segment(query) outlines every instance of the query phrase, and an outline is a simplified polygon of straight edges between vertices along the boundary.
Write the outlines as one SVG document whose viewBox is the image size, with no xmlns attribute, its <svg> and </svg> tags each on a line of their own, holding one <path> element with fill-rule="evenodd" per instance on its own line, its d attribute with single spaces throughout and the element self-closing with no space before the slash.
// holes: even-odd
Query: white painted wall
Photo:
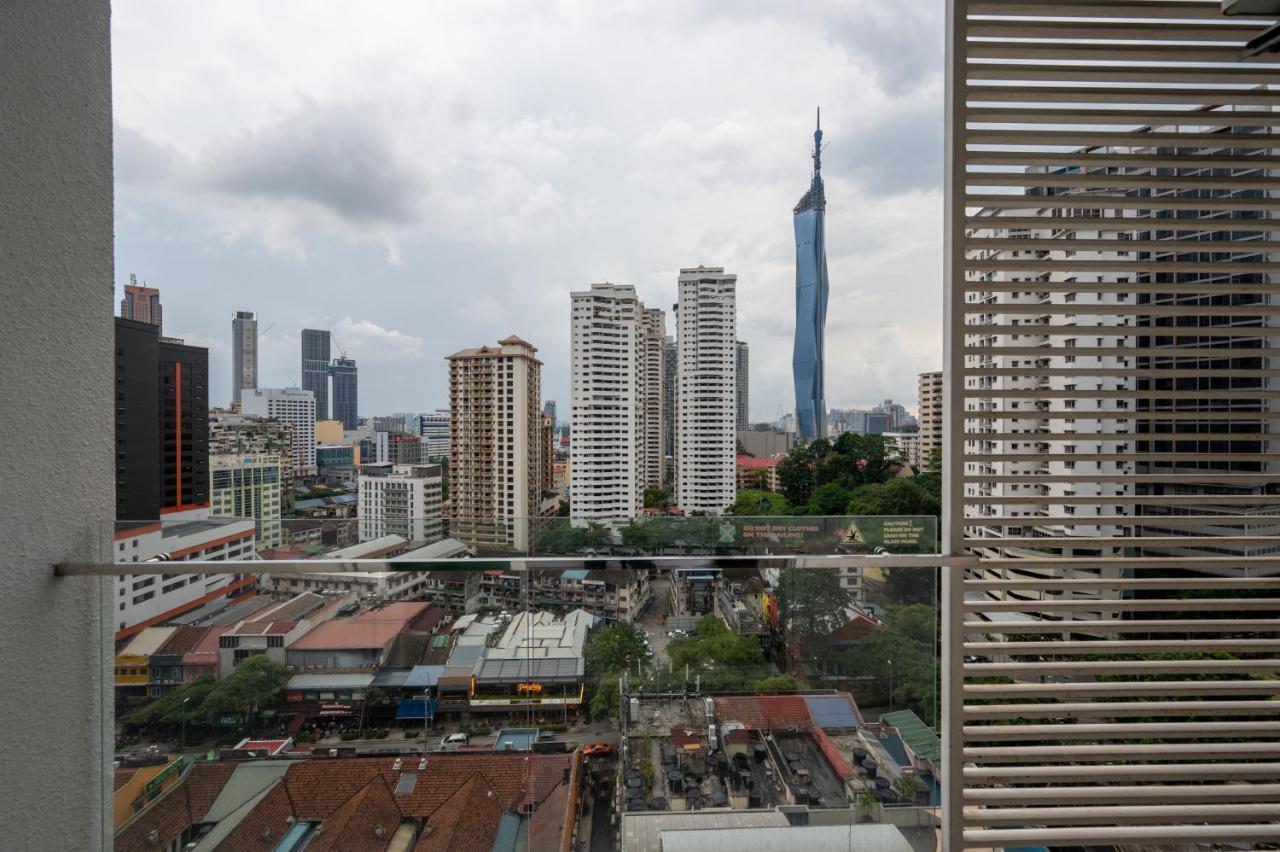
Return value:
<svg viewBox="0 0 1280 852">
<path fill-rule="evenodd" d="M 112 149 L 109 7 L 107 0 L 15 0 L 5 4 L 0 34 L 0 111 L 5 129 L 0 135 L 0 285 L 7 307 L 0 315 L 0 399 L 0 466 L 6 487 L 0 489 L 0 525 L 6 546 L 0 551 L 0 669 L 7 679 L 0 700 L 6 731 L 0 803 L 0 845 L 13 849 L 92 849 L 109 847 L 110 660 L 106 581 L 52 576 L 55 562 L 105 557 L 114 510 L 114 409 Z M 39 434 L 61 450 L 52 454 L 28 452 L 30 435 Z"/>
</svg>

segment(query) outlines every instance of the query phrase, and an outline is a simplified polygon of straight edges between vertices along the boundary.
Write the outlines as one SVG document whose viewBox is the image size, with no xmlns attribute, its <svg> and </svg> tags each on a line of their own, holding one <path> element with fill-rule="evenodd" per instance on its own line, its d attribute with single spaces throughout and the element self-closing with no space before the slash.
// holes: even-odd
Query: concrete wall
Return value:
<svg viewBox="0 0 1280 852">
<path fill-rule="evenodd" d="M 0 716 L 4 721 L 3 761 L 0 771 L 0 846 L 12 849 L 93 849 L 109 847 L 109 767 L 112 719 L 109 699 L 108 598 L 105 581 L 52 576 L 56 561 L 98 558 L 108 552 L 104 539 L 114 514 L 113 291 L 112 149 L 109 0 L 9 0 L 0 18 L 0 261 L 0 471 L 0 527 L 5 545 L 0 549 Z M 59 448 L 56 453 L 31 452 L 34 435 L 42 446 Z"/>
</svg>

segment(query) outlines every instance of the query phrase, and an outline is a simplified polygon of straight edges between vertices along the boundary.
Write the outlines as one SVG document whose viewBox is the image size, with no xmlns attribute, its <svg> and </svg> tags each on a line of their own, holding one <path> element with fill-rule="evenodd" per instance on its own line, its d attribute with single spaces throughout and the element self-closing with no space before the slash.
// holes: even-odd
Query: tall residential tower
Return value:
<svg viewBox="0 0 1280 852">
<path fill-rule="evenodd" d="M 825 195 L 821 172 L 821 147 L 822 133 L 819 123 L 814 136 L 812 185 L 792 211 L 796 248 L 796 311 L 793 353 L 793 372 L 796 401 L 796 414 L 800 439 L 809 441 L 826 435 L 826 414 L 824 384 L 824 337 L 829 288 L 825 250 Z"/>
<path fill-rule="evenodd" d="M 675 501 L 683 511 L 719 515 L 735 501 L 736 399 L 736 275 L 725 274 L 724 269 L 701 267 L 681 269 L 678 283 L 679 295 L 677 314 L 677 384 Z"/>
<path fill-rule="evenodd" d="M 237 405 L 241 402 L 242 388 L 256 388 L 258 375 L 257 322 L 255 313 L 247 311 L 237 311 L 232 324 L 233 339 L 232 356 L 233 361 L 232 402 Z"/>
</svg>

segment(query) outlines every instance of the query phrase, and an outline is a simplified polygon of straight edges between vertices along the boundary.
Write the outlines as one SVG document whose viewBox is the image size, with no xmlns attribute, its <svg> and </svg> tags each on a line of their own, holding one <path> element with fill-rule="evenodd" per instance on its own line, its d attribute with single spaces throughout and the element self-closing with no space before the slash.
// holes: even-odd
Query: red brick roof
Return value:
<svg viewBox="0 0 1280 852">
<path fill-rule="evenodd" d="M 317 650 L 383 648 L 397 635 L 408 630 L 410 623 L 430 607 L 425 603 L 400 602 L 391 604 L 377 610 L 371 610 L 351 618 L 341 618 L 327 621 L 315 627 L 291 646 L 291 650 Z"/>
<path fill-rule="evenodd" d="M 793 729 L 807 730 L 812 722 L 808 705 L 801 696 L 788 695 L 715 698 L 717 720 L 725 722 L 740 722 L 749 728 L 760 730 Z"/>
<path fill-rule="evenodd" d="M 219 850 L 273 849 L 289 830 L 296 817 L 294 804 L 291 800 L 285 784 L 276 783 L 271 789 L 228 834 L 218 846 Z"/>
<path fill-rule="evenodd" d="M 759 457 L 740 455 L 736 455 L 736 466 L 744 470 L 751 471 L 764 471 L 776 465 L 786 457 L 785 454 L 777 454 L 773 456 Z"/>
</svg>

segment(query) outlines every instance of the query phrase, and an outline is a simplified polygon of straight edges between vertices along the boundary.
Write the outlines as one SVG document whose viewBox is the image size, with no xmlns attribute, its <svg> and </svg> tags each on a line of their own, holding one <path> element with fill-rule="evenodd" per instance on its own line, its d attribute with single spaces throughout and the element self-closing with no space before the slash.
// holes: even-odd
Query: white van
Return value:
<svg viewBox="0 0 1280 852">
<path fill-rule="evenodd" d="M 455 733 L 443 737 L 440 742 L 440 750 L 445 751 L 451 751 L 469 745 L 469 735 L 465 733 Z"/>
</svg>

